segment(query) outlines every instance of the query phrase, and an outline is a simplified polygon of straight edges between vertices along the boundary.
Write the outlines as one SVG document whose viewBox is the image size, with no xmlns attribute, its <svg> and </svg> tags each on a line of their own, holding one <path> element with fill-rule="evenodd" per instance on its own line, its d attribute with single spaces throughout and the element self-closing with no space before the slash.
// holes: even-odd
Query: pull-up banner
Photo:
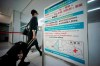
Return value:
<svg viewBox="0 0 100 66">
<path fill-rule="evenodd" d="M 88 66 L 88 52 L 87 35 L 87 10 L 86 5 L 87 1 L 85 0 L 65 0 L 58 2 L 46 8 L 45 9 L 44 13 L 46 14 L 44 16 L 45 18 L 44 36 L 44 52 L 57 57 L 64 60 L 75 64 L 81 66 Z"/>
</svg>

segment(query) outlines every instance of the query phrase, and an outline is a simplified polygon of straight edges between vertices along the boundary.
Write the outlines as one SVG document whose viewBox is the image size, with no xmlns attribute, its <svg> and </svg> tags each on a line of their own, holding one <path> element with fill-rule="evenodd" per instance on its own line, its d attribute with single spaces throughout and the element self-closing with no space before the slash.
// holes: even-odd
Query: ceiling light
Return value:
<svg viewBox="0 0 100 66">
<path fill-rule="evenodd" d="M 88 12 L 90 12 L 95 11 L 100 9 L 100 7 L 96 8 L 88 10 Z"/>
<path fill-rule="evenodd" d="M 96 0 L 88 0 L 87 4 L 88 3 L 90 3 Z"/>
</svg>

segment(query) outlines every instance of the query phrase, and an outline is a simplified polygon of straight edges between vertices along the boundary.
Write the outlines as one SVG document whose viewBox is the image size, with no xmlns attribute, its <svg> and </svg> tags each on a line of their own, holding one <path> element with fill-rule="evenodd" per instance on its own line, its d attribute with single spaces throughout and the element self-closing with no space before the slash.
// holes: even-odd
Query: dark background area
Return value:
<svg viewBox="0 0 100 66">
<path fill-rule="evenodd" d="M 0 42 L 8 42 L 8 38 L 9 34 L 6 34 L 2 33 L 1 35 L 1 32 L 8 32 L 9 30 L 9 24 L 0 23 Z"/>
<path fill-rule="evenodd" d="M 92 12 L 88 12 L 88 23 L 91 23 L 100 22 L 100 9 Z M 89 10 L 100 7 L 100 0 L 95 0 L 95 1 L 88 4 L 87 5 L 87 9 Z"/>
</svg>

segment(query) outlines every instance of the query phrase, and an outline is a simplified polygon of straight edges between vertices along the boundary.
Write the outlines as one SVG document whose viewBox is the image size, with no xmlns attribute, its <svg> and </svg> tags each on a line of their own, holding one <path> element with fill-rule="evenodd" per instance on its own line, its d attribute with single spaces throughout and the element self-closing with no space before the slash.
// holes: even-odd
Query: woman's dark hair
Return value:
<svg viewBox="0 0 100 66">
<path fill-rule="evenodd" d="M 31 13 L 33 16 L 36 12 L 37 15 L 39 13 L 37 11 L 33 9 L 32 11 L 31 9 Z"/>
</svg>

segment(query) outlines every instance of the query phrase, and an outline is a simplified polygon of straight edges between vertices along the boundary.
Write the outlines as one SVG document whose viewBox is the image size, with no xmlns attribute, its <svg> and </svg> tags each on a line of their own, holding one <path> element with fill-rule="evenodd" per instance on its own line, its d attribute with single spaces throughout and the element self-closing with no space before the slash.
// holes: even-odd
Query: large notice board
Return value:
<svg viewBox="0 0 100 66">
<path fill-rule="evenodd" d="M 61 1 L 60 1 L 49 6 L 50 7 L 45 8 L 44 13 L 45 22 L 44 29 L 44 52 L 51 55 L 59 58 L 64 60 L 75 64 L 81 66 L 88 66 L 88 51 L 87 34 L 87 9 L 86 5 L 87 1 L 85 0 L 63 0 Z"/>
</svg>

